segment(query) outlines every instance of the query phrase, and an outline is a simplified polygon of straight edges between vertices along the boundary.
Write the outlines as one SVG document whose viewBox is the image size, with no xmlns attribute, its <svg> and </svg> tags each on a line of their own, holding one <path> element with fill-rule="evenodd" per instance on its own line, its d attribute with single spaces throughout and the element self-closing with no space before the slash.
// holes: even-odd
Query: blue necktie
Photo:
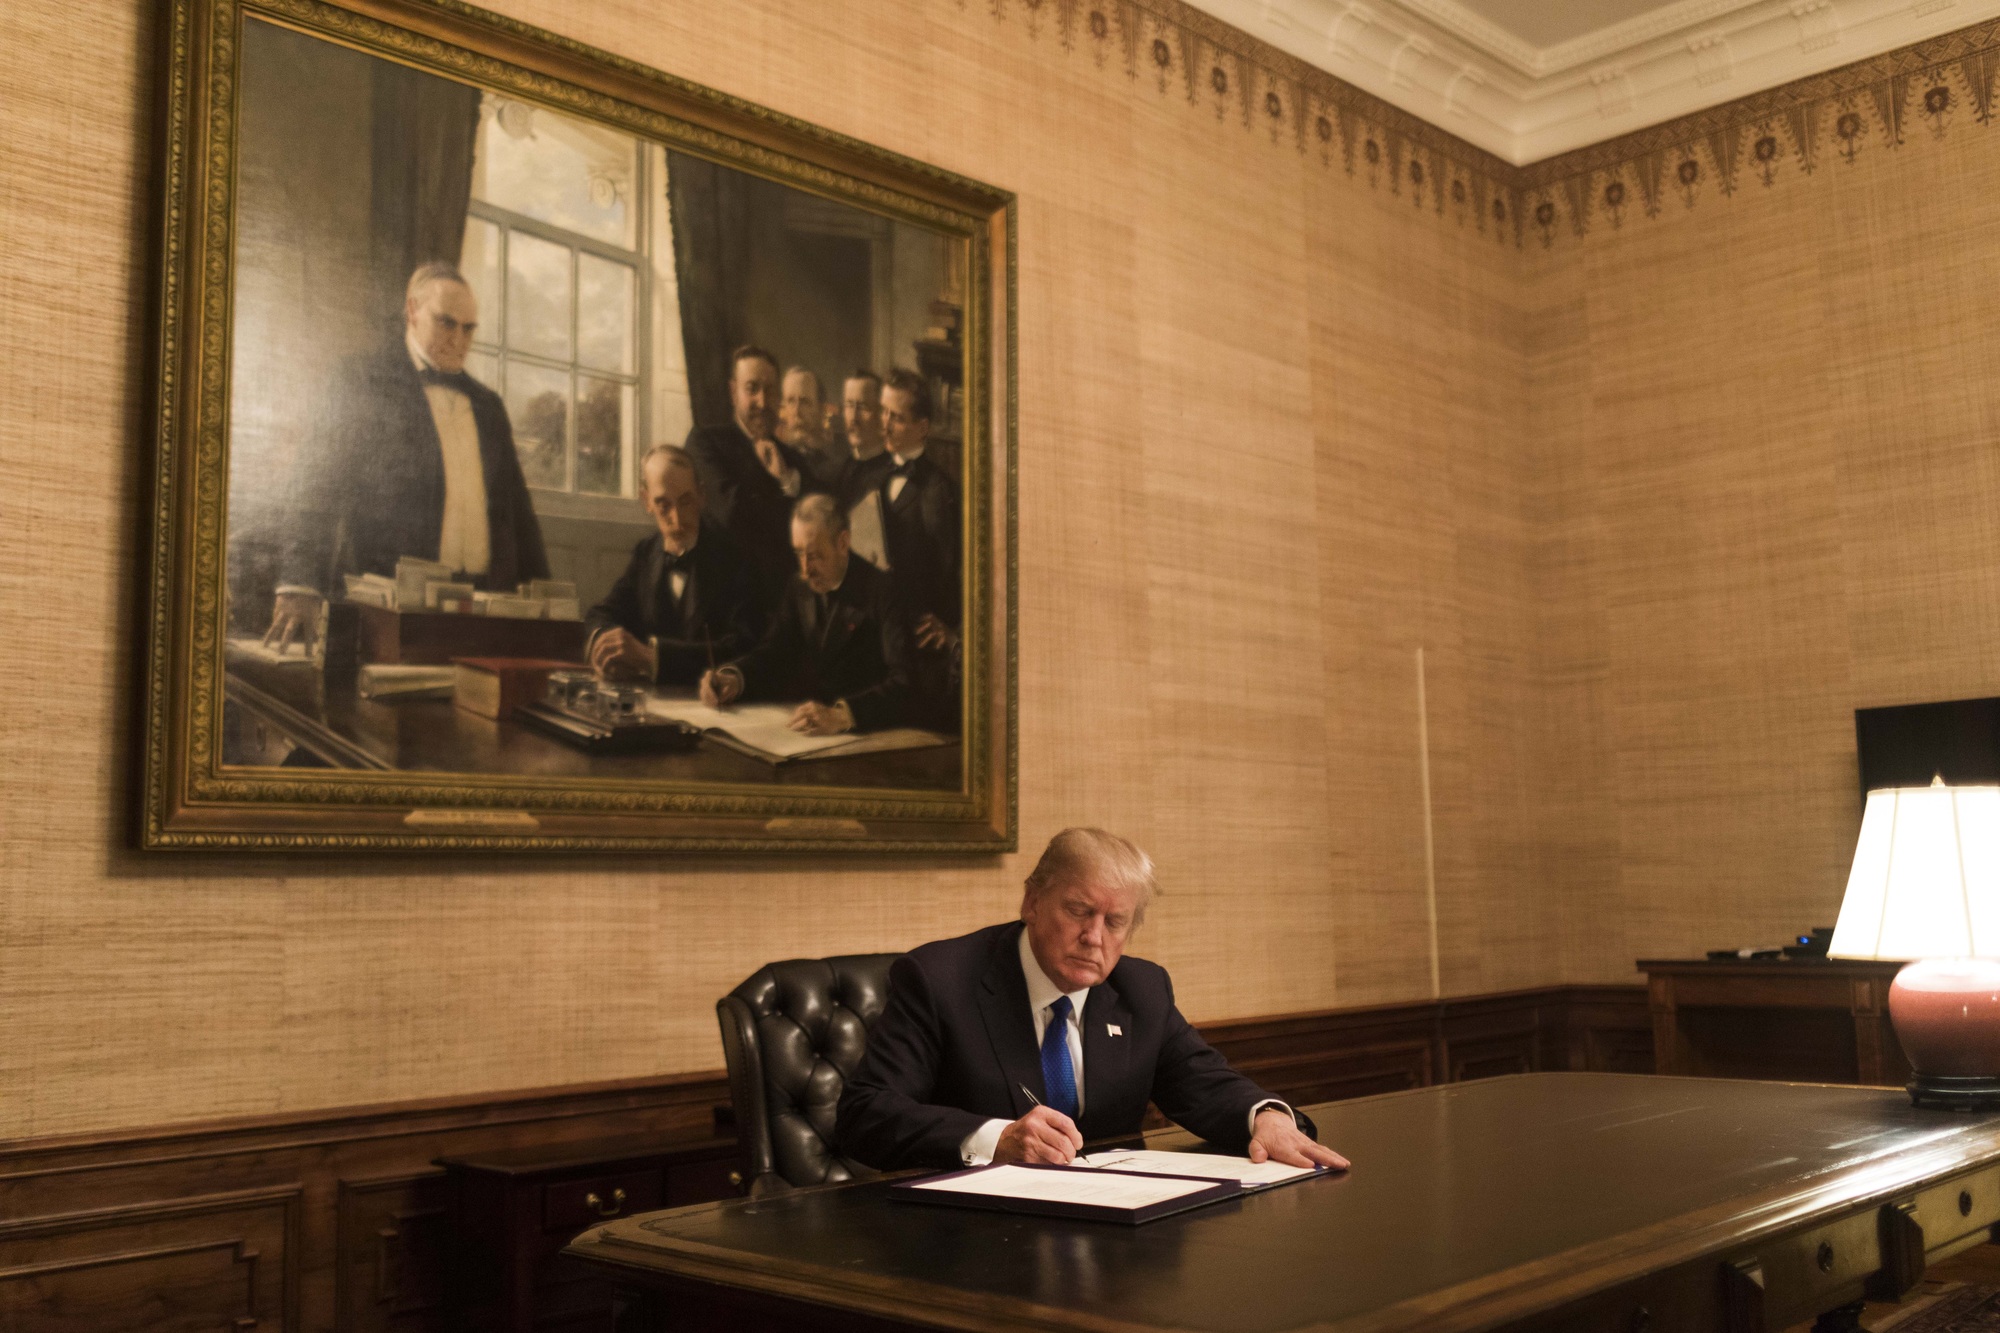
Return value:
<svg viewBox="0 0 2000 1333">
<path fill-rule="evenodd" d="M 1067 995 L 1058 998 L 1050 1007 L 1050 1016 L 1041 1045 L 1041 1063 L 1046 1093 L 1045 1104 L 1074 1120 L 1078 1114 L 1078 1099 L 1074 1068 L 1067 1039 L 1068 1021 L 1072 1006 Z"/>
</svg>

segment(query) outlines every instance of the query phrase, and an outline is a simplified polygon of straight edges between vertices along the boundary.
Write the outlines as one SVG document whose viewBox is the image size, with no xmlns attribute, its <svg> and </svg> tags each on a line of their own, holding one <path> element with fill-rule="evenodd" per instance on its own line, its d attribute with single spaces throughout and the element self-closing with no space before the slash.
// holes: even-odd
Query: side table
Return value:
<svg viewBox="0 0 2000 1333">
<path fill-rule="evenodd" d="M 612 1327 L 610 1287 L 559 1251 L 576 1235 L 599 1222 L 636 1213 L 731 1197 L 741 1192 L 738 1150 L 734 1138 L 666 1139 L 613 1139 L 514 1149 L 436 1159 L 446 1174 L 453 1242 L 446 1275 L 450 1327 L 461 1330 L 603 1330 Z"/>
<path fill-rule="evenodd" d="M 1896 1086 L 1908 1080 L 1911 1071 L 1891 1027 L 1887 1004 L 1888 988 L 1902 962 L 1815 959 L 1641 960 L 1636 966 L 1648 975 L 1657 1073 Z"/>
</svg>

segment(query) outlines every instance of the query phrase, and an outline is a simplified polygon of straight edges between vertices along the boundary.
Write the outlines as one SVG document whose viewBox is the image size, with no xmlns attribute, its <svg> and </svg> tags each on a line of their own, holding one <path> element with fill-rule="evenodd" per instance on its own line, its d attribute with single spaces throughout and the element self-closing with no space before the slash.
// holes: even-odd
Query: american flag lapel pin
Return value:
<svg viewBox="0 0 2000 1333">
<path fill-rule="evenodd" d="M 1122 1026 L 1115 1024 L 1107 1023 L 1107 1034 L 1114 1037 L 1123 1035 Z"/>
</svg>

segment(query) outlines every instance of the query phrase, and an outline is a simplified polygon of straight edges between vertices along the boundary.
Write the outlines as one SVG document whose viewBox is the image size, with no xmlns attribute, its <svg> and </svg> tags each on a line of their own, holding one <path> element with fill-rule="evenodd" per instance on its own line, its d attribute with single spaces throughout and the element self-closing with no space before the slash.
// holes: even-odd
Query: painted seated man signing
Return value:
<svg viewBox="0 0 2000 1333">
<path fill-rule="evenodd" d="M 1026 882 L 1020 920 L 919 947 L 893 964 L 887 1008 L 868 1033 L 865 1055 L 845 1085 L 837 1110 L 836 1134 L 842 1153 L 880 1170 L 1005 1163 L 1068 1163 L 1089 1142 L 1136 1134 L 1150 1099 L 1173 1121 L 1221 1148 L 1291 1165 L 1345 1168 L 1346 1160 L 1314 1141 L 1310 1123 L 1229 1065 L 1178 1013 L 1169 976 L 1158 965 L 1122 955 L 1154 892 L 1153 862 L 1131 842 L 1102 830 L 1073 828 L 1054 837 Z"/>
<path fill-rule="evenodd" d="M 588 661 L 602 675 L 683 687 L 693 686 L 715 664 L 743 654 L 761 638 L 763 620 L 756 572 L 723 528 L 703 523 L 704 496 L 692 458 L 682 448 L 658 444 L 645 455 L 641 464 L 644 506 L 658 529 L 636 544 L 626 569 L 608 594 L 586 616 Z"/>
<path fill-rule="evenodd" d="M 763 641 L 737 660 L 705 674 L 699 683 L 703 702 L 717 708 L 738 700 L 802 700 L 790 718 L 793 729 L 813 736 L 872 730 L 903 724 L 909 707 L 908 628 L 889 575 L 851 555 L 847 513 L 830 495 L 813 494 L 797 502 L 791 523 L 791 542 L 799 570 L 788 581 Z"/>
</svg>

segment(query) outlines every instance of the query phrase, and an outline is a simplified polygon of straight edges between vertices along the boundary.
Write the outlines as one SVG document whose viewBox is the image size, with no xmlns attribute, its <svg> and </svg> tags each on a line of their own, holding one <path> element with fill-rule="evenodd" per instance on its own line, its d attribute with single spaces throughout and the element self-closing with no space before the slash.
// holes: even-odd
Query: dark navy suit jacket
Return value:
<svg viewBox="0 0 2000 1333">
<path fill-rule="evenodd" d="M 864 1056 L 846 1083 L 837 1107 L 836 1136 L 842 1153 L 877 1169 L 958 1166 L 961 1142 L 988 1119 L 1018 1119 L 1034 1106 L 1022 1089 L 1047 1097 L 1017 943 L 1023 926 L 1019 921 L 919 947 L 893 964 L 887 1008 L 869 1031 Z M 1250 1109 L 1272 1095 L 1233 1069 L 1178 1013 L 1167 971 L 1153 963 L 1126 956 L 1088 996 L 1082 1018 L 1084 1108 L 1079 1128 L 1087 1142 L 1137 1133 L 1150 1099 L 1173 1121 L 1229 1152 L 1248 1150 Z"/>
<path fill-rule="evenodd" d="M 733 422 L 721 425 L 693 427 L 684 446 L 693 459 L 703 493 L 705 521 L 727 530 L 741 553 L 759 572 L 765 606 L 774 605 L 797 564 L 791 544 L 791 513 L 794 502 L 758 460 L 753 441 Z M 780 443 L 777 450 L 801 475 L 801 495 L 821 489 L 816 475 L 796 451 Z"/>
</svg>

